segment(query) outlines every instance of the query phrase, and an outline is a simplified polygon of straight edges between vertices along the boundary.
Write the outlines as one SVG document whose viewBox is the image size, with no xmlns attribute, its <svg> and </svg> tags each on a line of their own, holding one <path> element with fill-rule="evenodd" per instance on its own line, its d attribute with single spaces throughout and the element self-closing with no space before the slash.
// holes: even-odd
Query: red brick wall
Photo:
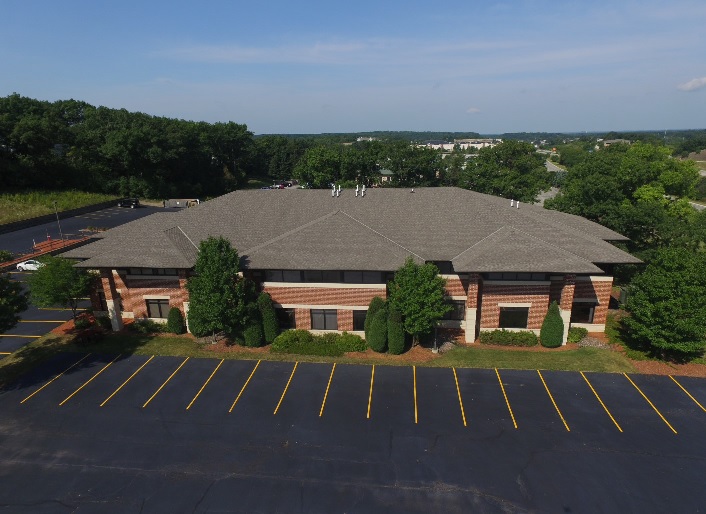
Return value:
<svg viewBox="0 0 706 514">
<path fill-rule="evenodd" d="M 563 311 L 570 311 L 572 307 L 575 289 L 575 275 L 565 275 L 563 282 L 563 288 L 561 294 L 560 309 Z"/>
<path fill-rule="evenodd" d="M 574 297 L 580 299 L 595 299 L 598 303 L 594 312 L 594 324 L 605 324 L 610 300 L 610 295 L 612 288 L 612 281 L 596 281 L 580 280 L 576 282 L 576 287 Z"/>
<path fill-rule="evenodd" d="M 144 296 L 168 296 L 170 307 L 178 307 L 184 314 L 183 303 L 188 300 L 188 293 L 185 288 L 186 276 L 183 271 L 179 278 L 169 279 L 126 279 L 121 275 L 113 273 L 109 270 L 101 270 L 101 277 L 104 293 L 109 301 L 117 292 L 111 294 L 110 279 L 111 277 L 115 285 L 115 290 L 119 289 L 124 312 L 132 312 L 135 318 L 142 318 L 147 317 L 147 310 Z"/>
<path fill-rule="evenodd" d="M 353 331 L 353 310 L 337 310 L 337 327 L 339 331 Z"/>
<path fill-rule="evenodd" d="M 466 296 L 466 290 L 460 278 L 458 277 L 445 277 L 446 282 L 445 286 L 445 290 L 444 294 L 447 296 Z"/>
<path fill-rule="evenodd" d="M 387 294 L 385 289 L 351 288 L 324 288 L 302 287 L 279 287 L 267 286 L 264 290 L 269 293 L 274 303 L 283 304 L 324 305 L 335 305 L 368 306 L 373 297 L 378 296 L 385 299 Z"/>
<path fill-rule="evenodd" d="M 480 276 L 477 274 L 471 274 L 467 286 L 467 300 L 466 304 L 467 308 L 478 308 L 478 298 L 480 282 Z"/>
<path fill-rule="evenodd" d="M 296 329 L 311 330 L 311 320 L 310 313 L 309 309 L 295 309 L 295 325 Z"/>
<path fill-rule="evenodd" d="M 530 303 L 528 329 L 539 329 L 548 310 L 550 286 L 548 284 L 516 285 L 489 284 L 485 282 L 483 288 L 480 328 L 498 328 L 499 324 L 500 303 Z"/>
</svg>

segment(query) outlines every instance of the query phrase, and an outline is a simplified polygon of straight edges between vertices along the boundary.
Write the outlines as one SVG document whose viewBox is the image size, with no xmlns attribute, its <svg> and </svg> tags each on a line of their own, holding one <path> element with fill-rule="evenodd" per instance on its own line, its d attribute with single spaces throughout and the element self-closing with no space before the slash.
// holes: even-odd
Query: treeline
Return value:
<svg viewBox="0 0 706 514">
<path fill-rule="evenodd" d="M 15 94 L 0 99 L 0 188 L 78 189 L 88 191 L 153 198 L 180 196 L 215 196 L 243 187 L 254 187 L 293 178 L 312 187 L 327 187 L 331 183 L 374 185 L 383 173 L 388 177 L 387 186 L 421 186 L 456 185 L 530 201 L 542 190 L 549 187 L 549 177 L 532 145 L 512 141 L 493 149 L 484 149 L 471 159 L 472 151 L 456 151 L 444 160 L 438 151 L 412 144 L 412 140 L 476 138 L 478 133 L 440 132 L 369 132 L 364 134 L 374 140 L 356 141 L 358 134 L 325 134 L 317 136 L 253 135 L 244 124 L 195 122 L 154 116 L 125 110 L 93 106 L 85 102 L 73 100 L 50 102 L 31 99 Z"/>
</svg>

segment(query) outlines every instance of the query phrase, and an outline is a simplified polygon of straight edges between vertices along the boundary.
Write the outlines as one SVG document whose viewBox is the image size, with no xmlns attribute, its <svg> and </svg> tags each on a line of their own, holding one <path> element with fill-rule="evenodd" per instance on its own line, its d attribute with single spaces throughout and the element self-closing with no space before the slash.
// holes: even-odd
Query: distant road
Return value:
<svg viewBox="0 0 706 514">
<path fill-rule="evenodd" d="M 558 172 L 567 171 L 557 166 L 553 163 L 551 161 L 547 160 L 545 163 L 547 170 L 551 172 Z"/>
</svg>

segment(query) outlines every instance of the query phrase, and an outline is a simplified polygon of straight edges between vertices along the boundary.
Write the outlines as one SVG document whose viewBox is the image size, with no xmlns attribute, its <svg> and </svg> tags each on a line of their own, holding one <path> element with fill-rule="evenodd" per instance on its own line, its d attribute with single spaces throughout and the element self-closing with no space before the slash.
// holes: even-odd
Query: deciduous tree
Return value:
<svg viewBox="0 0 706 514">
<path fill-rule="evenodd" d="M 12 281 L 6 274 L 0 274 L 0 333 L 13 328 L 21 318 L 17 315 L 28 308 L 28 302 L 27 293 L 23 291 L 20 283 Z"/>
<path fill-rule="evenodd" d="M 74 267 L 75 261 L 61 257 L 47 256 L 40 259 L 45 265 L 30 275 L 28 281 L 32 302 L 39 307 L 53 307 L 58 306 L 70 308 L 75 320 L 79 301 L 90 293 L 91 286 L 96 277 L 88 273 L 85 269 Z"/>
</svg>

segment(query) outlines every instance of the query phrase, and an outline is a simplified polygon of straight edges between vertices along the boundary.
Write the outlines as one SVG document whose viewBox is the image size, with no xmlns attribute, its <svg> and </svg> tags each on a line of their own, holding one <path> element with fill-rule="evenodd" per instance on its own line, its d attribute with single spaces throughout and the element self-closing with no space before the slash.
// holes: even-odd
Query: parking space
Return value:
<svg viewBox="0 0 706 514">
<path fill-rule="evenodd" d="M 681 377 L 518 370 L 491 370 L 343 365 L 257 361 L 234 361 L 172 357 L 83 355 L 61 354 L 20 379 L 14 386 L 3 392 L 0 403 L 15 402 L 90 412 L 94 409 L 139 410 L 155 415 L 268 420 L 272 418 L 290 423 L 365 423 L 380 426 L 416 425 L 437 431 L 466 430 L 479 433 L 495 433 L 513 429 L 558 433 L 589 434 L 652 433 L 660 436 L 676 435 L 681 431 L 699 433 L 706 422 L 706 385 L 703 380 Z"/>
<path fill-rule="evenodd" d="M 699 456 L 706 454 L 706 443 L 701 436 L 706 420 L 706 381 L 692 378 L 570 372 L 428 368 L 160 357 L 59 354 L 0 393 L 1 431 L 8 476 L 22 477 L 26 464 L 45 470 L 41 497 L 56 497 L 67 478 L 62 469 L 83 469 L 75 483 L 90 489 L 93 481 L 117 480 L 126 499 L 144 489 L 152 497 L 199 498 L 213 484 L 267 496 L 273 489 L 293 499 L 299 490 L 314 496 L 322 484 L 337 494 L 329 499 L 333 511 L 342 497 L 348 505 L 374 505 L 387 490 L 397 492 L 389 498 L 405 498 L 404 510 L 414 510 L 416 498 L 451 498 L 443 510 L 453 505 L 511 507 L 517 510 L 555 510 L 556 505 L 592 505 L 594 501 L 618 502 L 627 510 L 642 510 L 660 500 L 651 478 L 669 472 L 673 494 L 669 505 L 680 505 L 693 483 L 694 469 L 706 470 Z M 436 483 L 450 485 L 441 493 L 434 488 Z M 639 495 L 624 497 L 624 490 L 640 491 Z M 45 467 L 47 456 L 60 465 Z M 141 476 L 129 486 L 127 478 Z"/>
</svg>

